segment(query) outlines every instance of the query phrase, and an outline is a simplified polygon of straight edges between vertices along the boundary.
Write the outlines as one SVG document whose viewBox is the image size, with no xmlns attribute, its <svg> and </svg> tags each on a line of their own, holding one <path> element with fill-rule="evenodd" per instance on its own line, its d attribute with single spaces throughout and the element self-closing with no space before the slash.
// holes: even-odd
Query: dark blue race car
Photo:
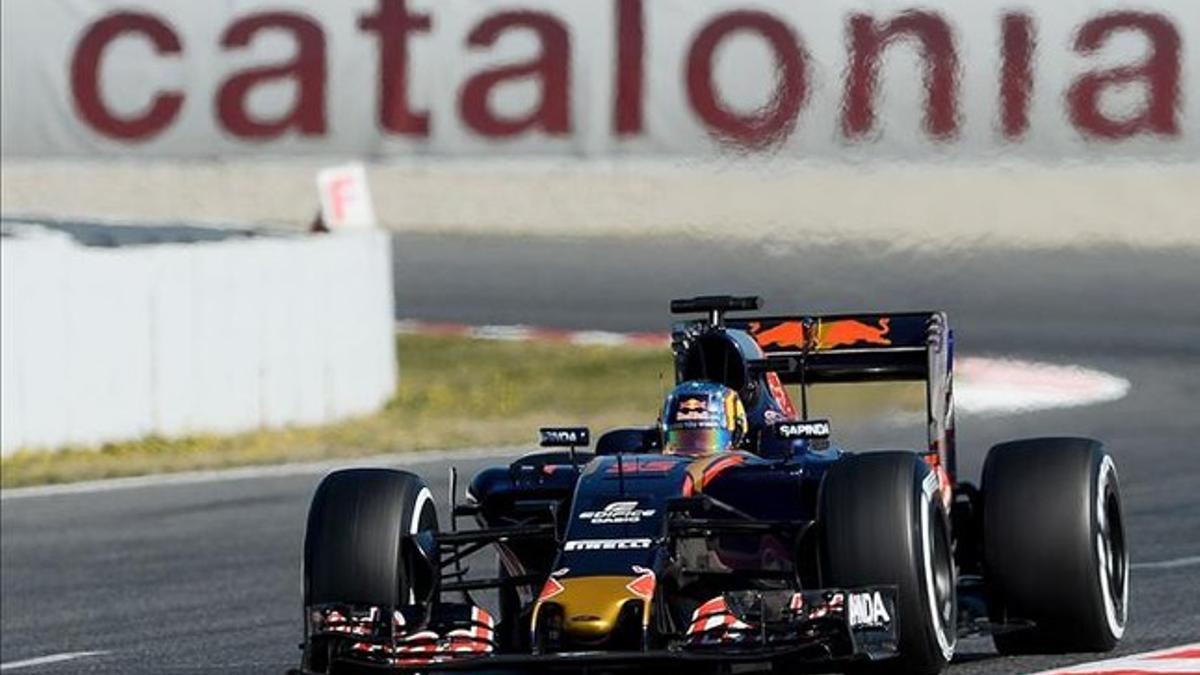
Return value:
<svg viewBox="0 0 1200 675">
<path fill-rule="evenodd" d="M 1006 442 L 990 449 L 979 488 L 959 478 L 956 471 L 953 402 L 953 337 L 943 312 L 814 316 L 744 316 L 760 307 L 759 299 L 716 296 L 672 301 L 673 313 L 706 315 L 674 326 L 673 341 L 677 384 L 655 425 L 606 431 L 592 444 L 587 428 L 543 428 L 542 450 L 475 475 L 461 504 L 451 495 L 450 531 L 440 530 L 434 498 L 418 475 L 390 469 L 354 469 L 327 475 L 312 500 L 304 552 L 304 673 L 471 669 L 615 670 L 683 660 L 707 670 L 760 666 L 797 671 L 855 668 L 934 674 L 946 669 L 960 636 L 990 633 L 1001 652 L 1110 650 L 1124 632 L 1128 591 L 1128 561 L 1115 466 L 1099 442 L 1080 438 L 1041 438 Z M 808 419 L 808 387 L 817 383 L 924 382 L 929 446 L 905 451 L 852 453 L 830 444 L 830 421 Z M 497 553 L 498 570 L 484 577 L 467 572 L 465 558 L 489 547 Z M 472 594 L 493 589 L 499 599 L 490 612 Z"/>
</svg>

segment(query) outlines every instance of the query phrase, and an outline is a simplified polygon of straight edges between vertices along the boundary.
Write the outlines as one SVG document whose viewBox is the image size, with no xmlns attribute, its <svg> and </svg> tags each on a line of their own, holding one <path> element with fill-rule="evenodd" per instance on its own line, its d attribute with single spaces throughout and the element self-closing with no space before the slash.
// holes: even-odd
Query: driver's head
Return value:
<svg viewBox="0 0 1200 675">
<path fill-rule="evenodd" d="M 747 420 L 744 407 L 736 392 L 721 384 L 699 381 L 690 381 L 677 385 L 667 398 L 662 413 L 663 453 L 676 455 L 701 456 L 732 450 L 741 441 L 747 430 Z"/>
</svg>

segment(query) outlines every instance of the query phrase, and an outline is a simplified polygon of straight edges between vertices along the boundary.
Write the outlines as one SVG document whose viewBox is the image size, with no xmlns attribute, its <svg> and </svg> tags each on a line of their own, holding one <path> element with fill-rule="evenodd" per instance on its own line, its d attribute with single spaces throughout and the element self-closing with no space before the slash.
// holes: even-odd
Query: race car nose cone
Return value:
<svg viewBox="0 0 1200 675">
<path fill-rule="evenodd" d="M 567 619 L 563 628 L 564 632 L 572 638 L 586 642 L 599 640 L 608 636 L 616 627 L 621 610 L 625 603 L 631 600 L 642 600 L 628 588 L 631 578 L 619 576 L 597 576 L 563 579 L 559 579 L 564 589 L 549 602 L 559 605 Z"/>
</svg>

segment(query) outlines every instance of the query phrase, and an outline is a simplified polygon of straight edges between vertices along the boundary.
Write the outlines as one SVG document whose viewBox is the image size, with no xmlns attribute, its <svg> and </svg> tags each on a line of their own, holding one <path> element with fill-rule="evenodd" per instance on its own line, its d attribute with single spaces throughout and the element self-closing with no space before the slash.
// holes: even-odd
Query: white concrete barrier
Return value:
<svg viewBox="0 0 1200 675">
<path fill-rule="evenodd" d="M 386 233 L 371 231 L 322 236 L 270 236 L 207 242 L 104 248 L 83 246 L 66 234 L 17 225 L 0 242 L 2 278 L 0 380 L 0 449 L 5 455 L 19 448 L 42 448 L 73 444 L 88 445 L 154 434 L 172 436 L 203 432 L 234 432 L 266 427 L 318 424 L 373 411 L 386 402 L 396 389 L 396 369 L 392 330 L 391 254 Z"/>
</svg>

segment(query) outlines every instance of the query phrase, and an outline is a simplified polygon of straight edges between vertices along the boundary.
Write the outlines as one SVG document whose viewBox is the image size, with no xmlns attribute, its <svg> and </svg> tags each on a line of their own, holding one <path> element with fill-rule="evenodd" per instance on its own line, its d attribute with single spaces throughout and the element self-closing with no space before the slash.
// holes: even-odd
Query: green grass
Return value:
<svg viewBox="0 0 1200 675">
<path fill-rule="evenodd" d="M 328 459 L 422 450 L 534 444 L 539 425 L 586 425 L 597 431 L 611 426 L 654 423 L 664 393 L 673 381 L 673 366 L 668 348 L 587 346 L 532 342 L 512 342 L 455 337 L 406 335 L 396 338 L 401 370 L 397 395 L 378 413 L 326 426 L 258 431 L 230 436 L 201 435 L 171 440 L 157 437 L 87 448 L 71 447 L 49 452 L 22 450 L 0 460 L 0 487 L 11 487 L 167 472 Z M 876 410 L 898 394 L 886 384 L 848 388 L 841 386 L 811 392 L 813 415 L 851 416 Z M 922 401 L 920 389 L 899 391 L 900 410 L 920 409 Z"/>
</svg>

